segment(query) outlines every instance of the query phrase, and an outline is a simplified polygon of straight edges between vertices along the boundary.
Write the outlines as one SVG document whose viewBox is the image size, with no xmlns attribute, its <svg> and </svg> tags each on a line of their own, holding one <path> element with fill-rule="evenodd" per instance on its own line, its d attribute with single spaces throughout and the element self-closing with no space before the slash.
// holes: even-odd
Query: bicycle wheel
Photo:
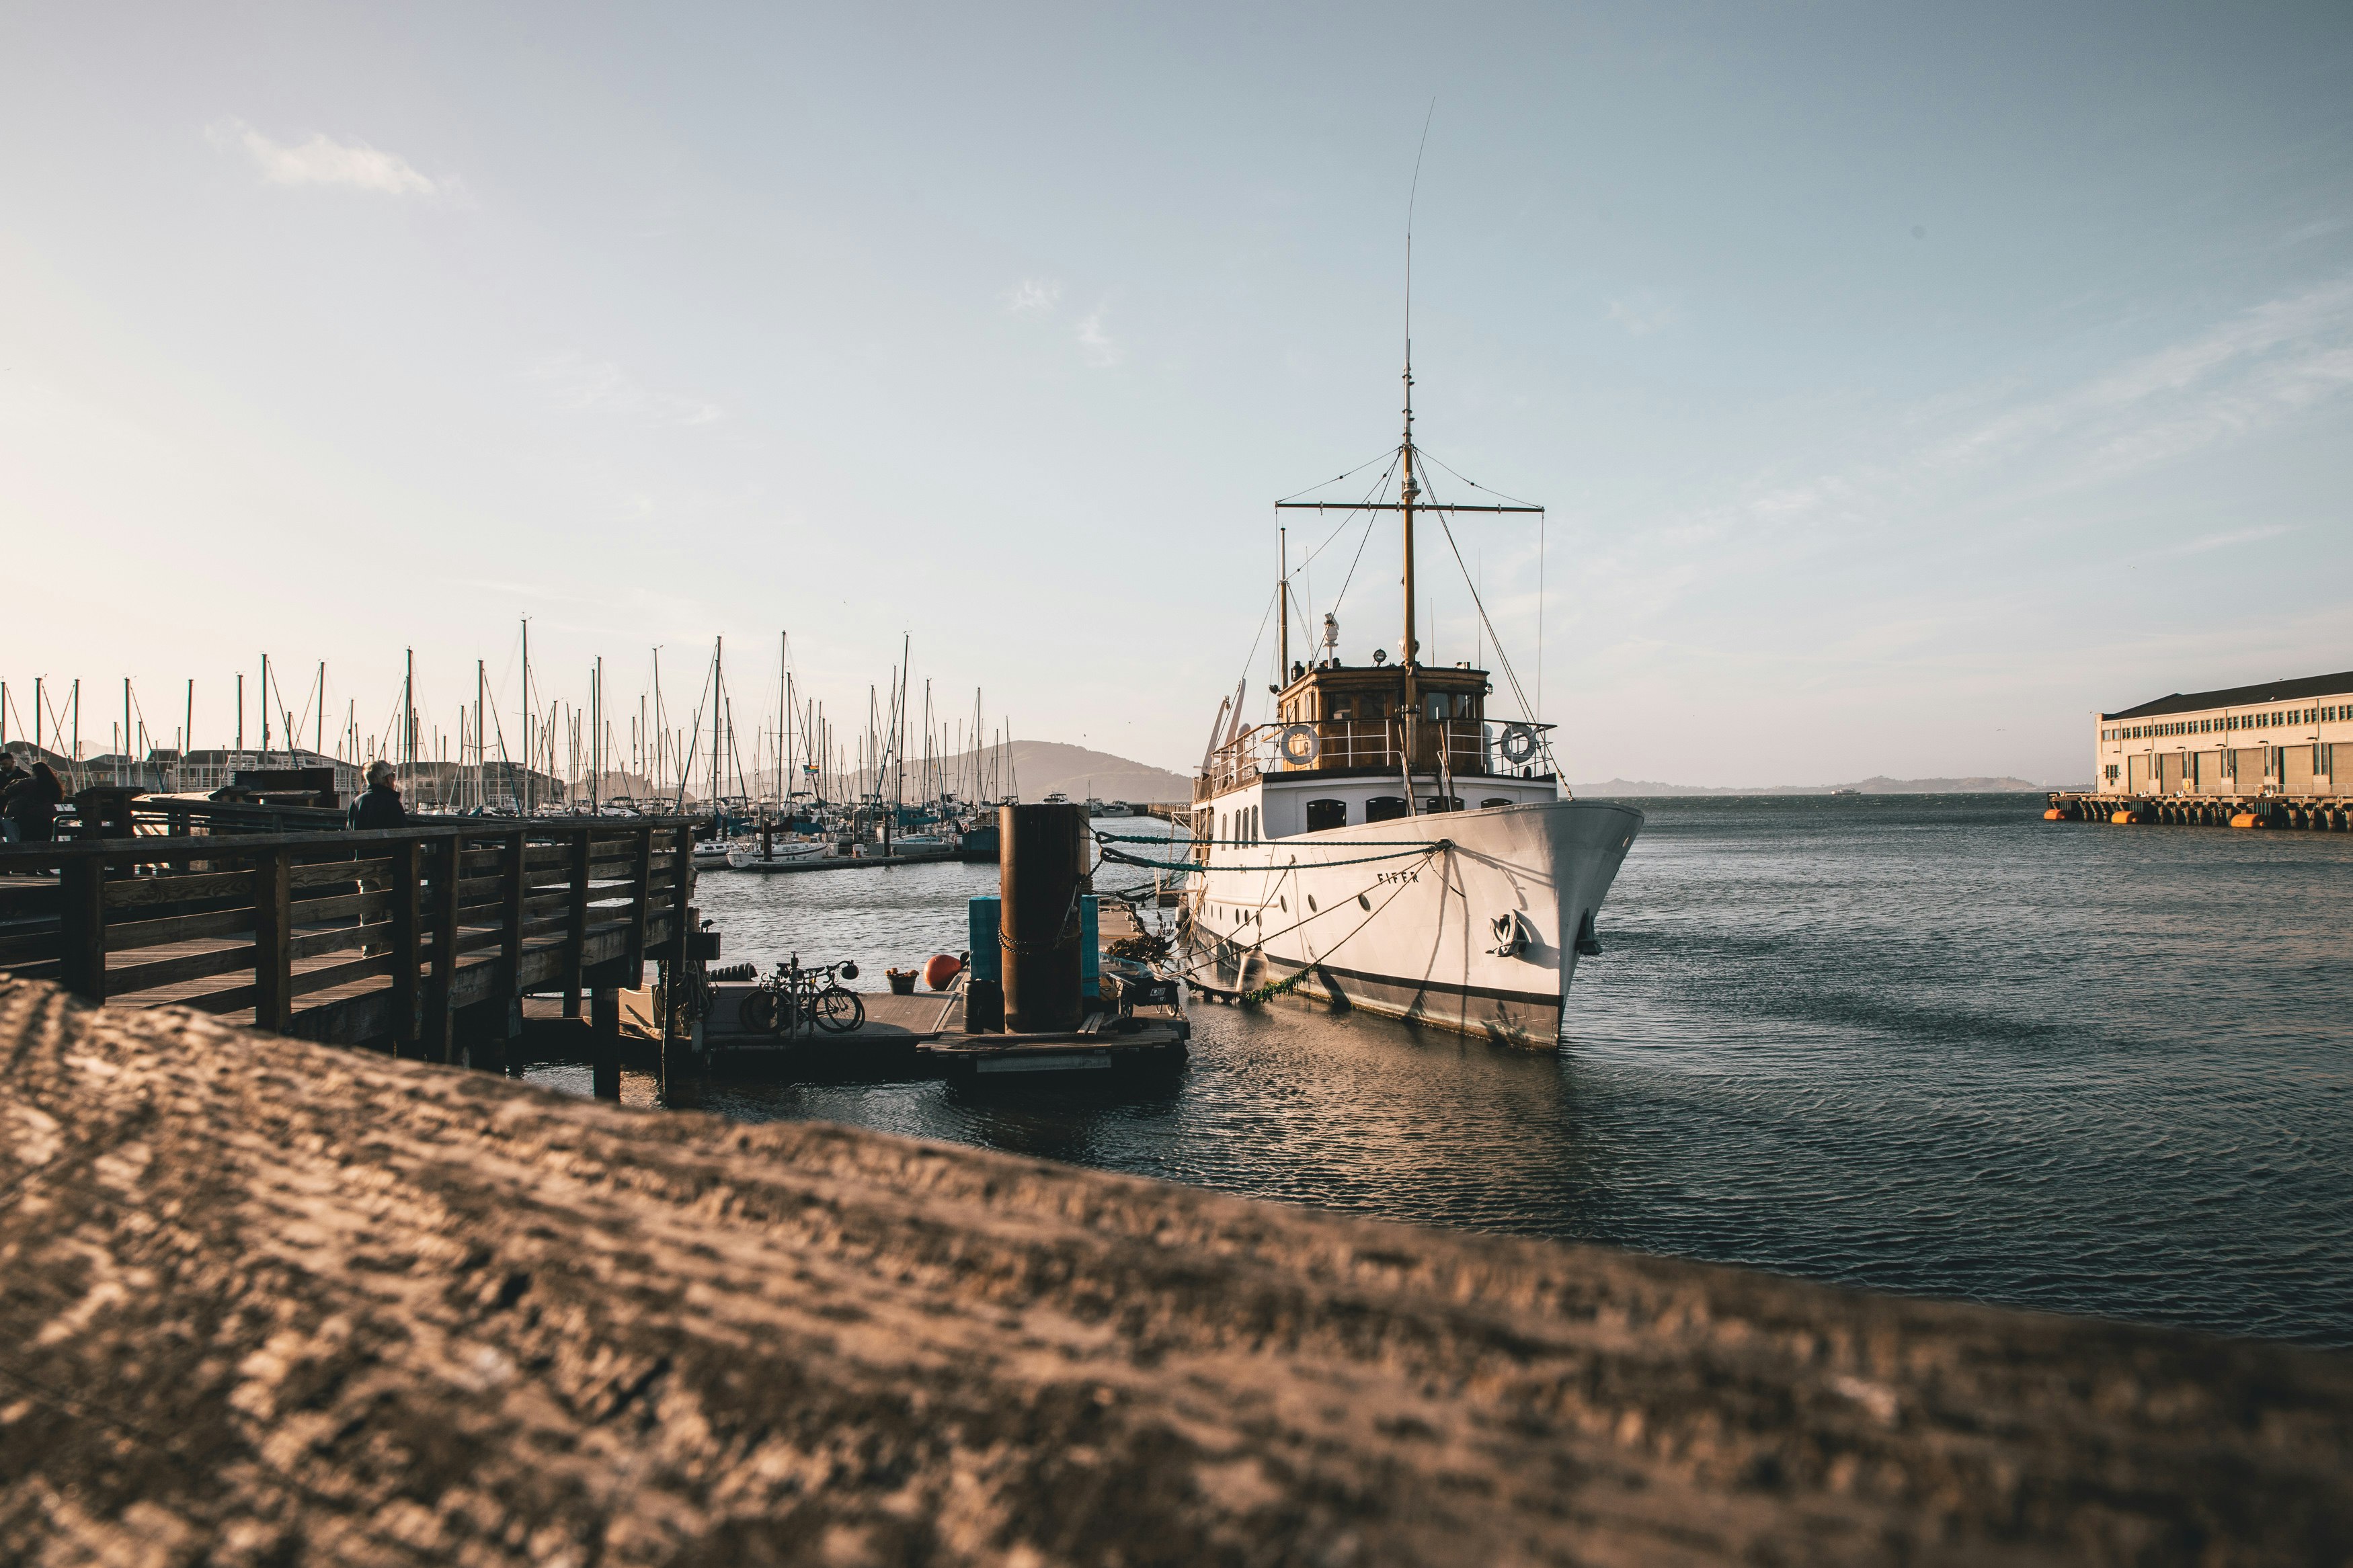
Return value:
<svg viewBox="0 0 2353 1568">
<path fill-rule="evenodd" d="M 775 993 L 764 989 L 755 991 L 745 996 L 741 1005 L 739 1016 L 744 1028 L 754 1033 L 774 1032 L 777 1025 L 778 1012 Z"/>
<path fill-rule="evenodd" d="M 862 1002 L 856 993 L 834 984 L 818 993 L 812 1005 L 814 1018 L 818 1026 L 833 1033 L 844 1033 L 856 1029 L 863 1023 L 865 1015 Z"/>
</svg>

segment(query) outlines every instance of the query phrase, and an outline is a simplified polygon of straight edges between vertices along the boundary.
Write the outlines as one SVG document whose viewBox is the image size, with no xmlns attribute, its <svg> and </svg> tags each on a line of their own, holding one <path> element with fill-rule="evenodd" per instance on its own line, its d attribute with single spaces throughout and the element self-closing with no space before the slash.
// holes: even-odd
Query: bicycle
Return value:
<svg viewBox="0 0 2353 1568">
<path fill-rule="evenodd" d="M 780 963 L 742 1004 L 740 1016 L 745 1029 L 789 1037 L 805 1021 L 828 1033 L 847 1033 L 860 1027 L 866 1016 L 861 997 L 839 982 L 858 978 L 858 966 L 850 962 L 803 970 L 795 958 Z"/>
</svg>

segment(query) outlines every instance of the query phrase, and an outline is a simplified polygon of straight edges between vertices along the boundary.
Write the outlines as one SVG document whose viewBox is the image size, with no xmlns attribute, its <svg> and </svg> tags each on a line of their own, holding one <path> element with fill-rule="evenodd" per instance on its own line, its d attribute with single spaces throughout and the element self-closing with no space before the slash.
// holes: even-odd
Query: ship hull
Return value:
<svg viewBox="0 0 2353 1568">
<path fill-rule="evenodd" d="M 1190 913 L 1197 947 L 1212 964 L 1217 984 L 1245 993 L 1280 983 L 1301 995 L 1507 1045 L 1554 1049 L 1582 934 L 1588 939 L 1620 864 L 1644 821 L 1640 810 L 1612 802 L 1549 801 L 1390 820 L 1241 845 L 1218 844 Z"/>
</svg>

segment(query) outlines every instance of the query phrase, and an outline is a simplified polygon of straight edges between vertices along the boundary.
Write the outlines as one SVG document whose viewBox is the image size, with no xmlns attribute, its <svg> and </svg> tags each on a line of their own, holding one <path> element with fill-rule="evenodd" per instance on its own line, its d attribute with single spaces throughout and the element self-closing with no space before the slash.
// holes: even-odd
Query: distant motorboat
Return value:
<svg viewBox="0 0 2353 1568">
<path fill-rule="evenodd" d="M 875 858 L 923 858 L 944 856 L 955 848 L 954 841 L 943 836 L 928 834 L 910 834 L 894 837 L 888 844 L 879 841 L 861 846 L 860 854 Z"/>
<path fill-rule="evenodd" d="M 748 846 L 756 851 L 756 842 L 741 839 L 698 841 L 692 851 L 692 863 L 697 869 L 726 868 L 731 863 L 730 855 Z"/>
<path fill-rule="evenodd" d="M 774 839 L 765 851 L 756 842 L 732 845 L 725 857 L 725 863 L 731 869 L 754 872 L 797 868 L 831 857 L 832 846 L 824 840 Z"/>
</svg>

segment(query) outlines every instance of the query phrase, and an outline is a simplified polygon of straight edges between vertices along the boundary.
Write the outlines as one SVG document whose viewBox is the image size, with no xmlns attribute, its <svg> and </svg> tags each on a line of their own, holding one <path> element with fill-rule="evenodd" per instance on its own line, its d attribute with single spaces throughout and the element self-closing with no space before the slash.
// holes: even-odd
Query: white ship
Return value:
<svg viewBox="0 0 2353 1568">
<path fill-rule="evenodd" d="M 1289 657 L 1290 573 L 1284 561 L 1273 721 L 1243 728 L 1241 689 L 1221 706 L 1194 791 L 1197 875 L 1186 910 L 1206 980 L 1242 992 L 1285 983 L 1302 994 L 1501 1042 L 1553 1049 L 1577 957 L 1599 952 L 1595 924 L 1605 898 L 1644 817 L 1629 805 L 1568 799 L 1558 779 L 1546 724 L 1538 721 L 1506 659 L 1497 656 L 1520 719 L 1506 721 L 1490 707 L 1497 693 L 1487 669 L 1422 665 L 1415 638 L 1415 521 L 1460 512 L 1541 512 L 1528 505 L 1440 503 L 1430 497 L 1414 440 L 1409 354 L 1397 488 L 1366 502 L 1279 502 L 1285 509 L 1398 513 L 1404 530 L 1404 639 L 1396 663 L 1376 649 L 1367 664 L 1343 663 L 1331 615 L 1314 663 Z"/>
</svg>

